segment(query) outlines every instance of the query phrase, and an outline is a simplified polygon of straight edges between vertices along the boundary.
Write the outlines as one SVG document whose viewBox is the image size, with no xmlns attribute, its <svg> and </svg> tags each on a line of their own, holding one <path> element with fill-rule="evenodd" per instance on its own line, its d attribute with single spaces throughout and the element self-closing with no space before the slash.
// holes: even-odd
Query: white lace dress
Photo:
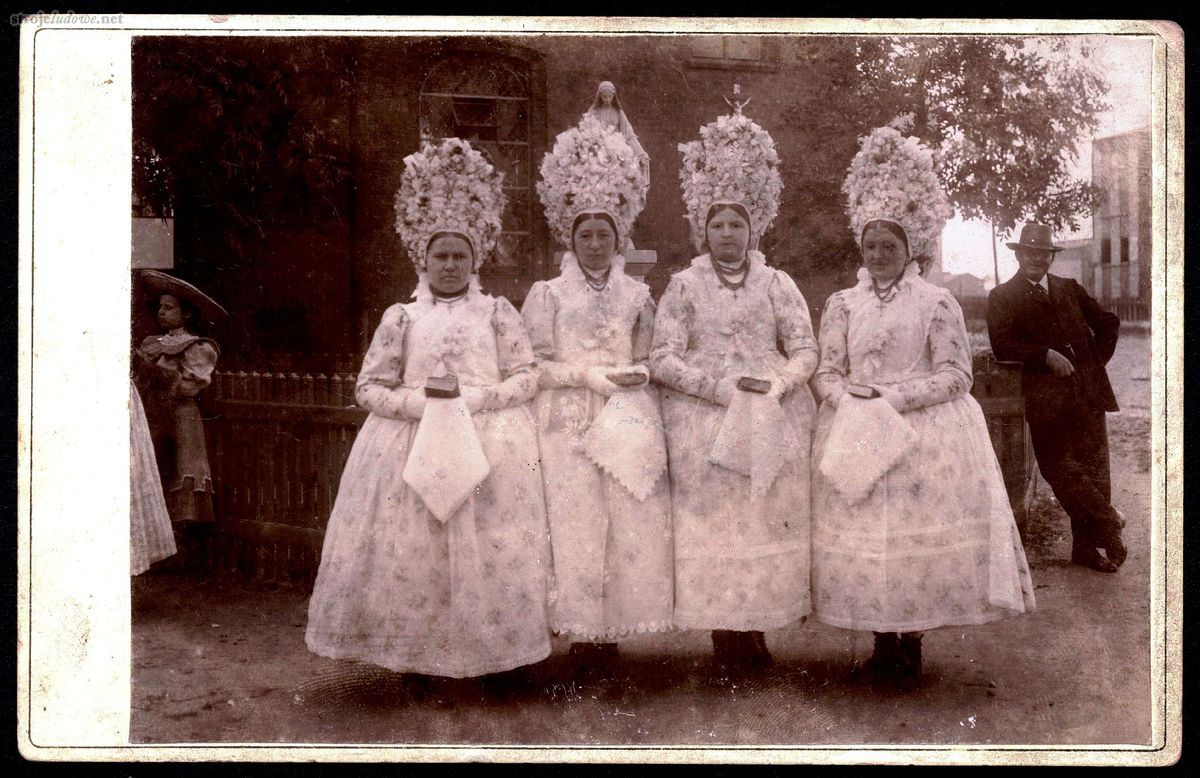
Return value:
<svg viewBox="0 0 1200 778">
<path fill-rule="evenodd" d="M 163 491 L 152 440 L 143 403 L 132 381 L 130 381 L 130 575 L 138 575 L 146 571 L 152 564 L 176 553 L 173 531 Z"/>
<path fill-rule="evenodd" d="M 888 302 L 879 301 L 864 270 L 856 287 L 833 293 L 824 308 L 820 332 L 821 359 L 812 384 L 822 400 L 841 397 L 848 383 L 883 385 L 901 393 L 903 418 L 916 430 L 917 447 L 876 483 L 864 501 L 852 505 L 814 467 L 813 482 L 813 606 L 816 619 L 838 627 L 885 632 L 919 631 L 942 626 L 979 624 L 1034 609 L 1035 602 L 1029 570 L 982 411 L 970 394 L 972 364 L 968 337 L 960 308 L 949 291 L 921 280 L 913 262 Z M 831 402 L 823 402 L 819 413 L 812 461 L 819 465 L 835 411 Z"/>
<path fill-rule="evenodd" d="M 537 392 L 537 370 L 519 314 L 506 299 L 486 296 L 474 285 L 465 298 L 452 304 L 436 303 L 422 280 L 415 301 L 387 309 L 364 360 L 355 397 L 371 413 L 357 436 L 345 468 L 326 534 L 320 568 L 310 604 L 306 640 L 311 651 L 324 656 L 368 662 L 397 671 L 467 678 L 507 670 L 545 659 L 551 649 L 546 607 L 551 559 L 535 426 L 527 403 Z M 422 391 L 426 378 L 449 370 L 465 386 L 486 387 L 484 408 L 471 417 L 492 470 L 469 500 L 443 524 L 435 518 L 401 476 L 419 423 L 404 416 L 404 401 L 410 393 Z"/>
<path fill-rule="evenodd" d="M 652 377 L 663 386 L 662 405 L 668 441 L 675 541 L 675 627 L 690 629 L 765 630 L 783 627 L 810 613 L 809 578 L 809 452 L 815 408 L 807 382 L 816 366 L 818 353 L 807 305 L 790 276 L 766 265 L 763 255 L 752 251 L 744 286 L 736 291 L 723 286 L 706 254 L 673 276 L 658 306 L 651 357 Z M 727 409 L 716 402 L 716 384 L 725 377 L 773 375 L 790 387 L 780 404 L 800 437 L 792 460 L 781 469 L 764 497 L 752 499 L 751 478 L 708 461 Z"/>
<path fill-rule="evenodd" d="M 589 286 L 573 253 L 566 253 L 559 278 L 533 284 L 522 311 L 538 363 L 542 390 L 535 403 L 554 556 L 555 584 L 552 599 L 552 624 L 555 631 L 580 640 L 613 641 L 638 633 L 669 629 L 673 602 L 673 565 L 669 481 L 661 475 L 649 495 L 641 501 L 585 454 L 584 437 L 609 398 L 592 392 L 583 383 L 589 366 L 627 366 L 647 360 L 654 319 L 654 305 L 647 286 L 624 275 L 622 257 L 615 258 L 607 287 L 599 292 Z M 624 391 L 648 393 L 653 399 L 654 413 L 657 417 L 657 390 L 649 386 Z M 655 429 L 640 427 L 633 433 L 663 436 L 659 418 Z"/>
</svg>

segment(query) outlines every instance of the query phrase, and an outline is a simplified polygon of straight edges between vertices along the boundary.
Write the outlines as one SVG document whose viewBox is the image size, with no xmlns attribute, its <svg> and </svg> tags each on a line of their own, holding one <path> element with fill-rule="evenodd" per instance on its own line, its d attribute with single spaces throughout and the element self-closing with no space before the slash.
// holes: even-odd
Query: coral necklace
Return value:
<svg viewBox="0 0 1200 778">
<path fill-rule="evenodd" d="M 722 285 L 733 291 L 743 288 L 748 278 L 750 267 L 745 256 L 736 268 L 730 268 L 710 255 L 710 260 L 717 276 Z M 730 279 L 741 274 L 741 279 L 735 282 Z"/>
</svg>

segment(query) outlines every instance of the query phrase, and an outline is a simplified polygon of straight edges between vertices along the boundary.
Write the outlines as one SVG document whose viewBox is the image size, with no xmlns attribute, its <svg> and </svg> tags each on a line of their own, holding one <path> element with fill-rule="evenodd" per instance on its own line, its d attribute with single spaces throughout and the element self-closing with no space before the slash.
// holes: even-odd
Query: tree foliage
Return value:
<svg viewBox="0 0 1200 778">
<path fill-rule="evenodd" d="M 1010 232 L 1019 221 L 1034 220 L 1051 224 L 1056 230 L 1073 229 L 1098 203 L 1099 188 L 1070 174 L 1081 144 L 1096 132 L 1099 114 L 1106 109 L 1107 82 L 1092 61 L 1092 51 L 1086 42 L 1062 38 L 960 36 L 931 38 L 876 38 L 858 42 L 862 96 L 885 107 L 886 112 L 911 117 L 911 132 L 941 151 L 940 176 L 961 217 L 987 219 L 1001 236 Z"/>
<path fill-rule="evenodd" d="M 352 87 L 353 63 L 336 41 L 310 40 L 304 48 L 255 39 L 163 37 L 137 40 L 133 54 L 134 93 L 133 106 L 133 190 L 143 215 L 164 215 L 179 211 L 221 226 L 212 236 L 231 258 L 245 258 L 273 224 L 336 217 L 346 206 L 350 169 L 345 96 Z"/>
<path fill-rule="evenodd" d="M 857 266 L 860 258 L 846 223 L 841 185 L 860 138 L 876 127 L 896 122 L 938 151 L 940 179 L 960 217 L 986 219 L 1003 235 L 1021 221 L 1037 219 L 1060 229 L 1073 229 L 1098 203 L 1099 189 L 1070 175 L 1082 145 L 1096 132 L 1107 86 L 1086 44 L 1059 38 L 911 37 L 824 38 L 800 42 L 800 57 L 808 62 L 808 79 L 784 113 L 791 153 L 783 154 L 786 189 L 774 240 L 786 244 L 788 270 L 806 277 Z"/>
</svg>

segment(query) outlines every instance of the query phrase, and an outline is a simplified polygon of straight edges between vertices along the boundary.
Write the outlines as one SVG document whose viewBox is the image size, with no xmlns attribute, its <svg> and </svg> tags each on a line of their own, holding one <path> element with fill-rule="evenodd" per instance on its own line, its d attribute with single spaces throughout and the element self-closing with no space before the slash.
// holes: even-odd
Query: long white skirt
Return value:
<svg viewBox="0 0 1200 778">
<path fill-rule="evenodd" d="M 492 471 L 469 501 L 444 523 L 437 520 L 401 478 L 418 423 L 370 415 L 359 432 L 341 478 L 338 496 L 327 528 L 318 576 L 310 602 L 306 641 L 311 651 L 331 658 L 360 660 L 396 671 L 455 677 L 470 677 L 509 670 L 548 657 L 551 647 L 546 601 L 551 559 L 535 428 L 526 406 L 477 413 L 473 418 Z"/>
<path fill-rule="evenodd" d="M 891 632 L 919 631 L 943 626 L 980 624 L 1035 609 L 1035 600 L 1029 570 L 982 411 L 970 395 L 902 414 L 917 432 L 917 448 L 878 482 L 865 500 L 852 506 L 813 468 L 813 613 L 820 622 L 849 629 Z M 813 462 L 820 463 L 834 414 L 832 406 L 823 405 L 818 416 Z"/>
<path fill-rule="evenodd" d="M 130 382 L 130 575 L 137 575 L 147 570 L 153 563 L 175 554 L 177 550 L 165 500 L 145 410 L 137 390 Z"/>
</svg>

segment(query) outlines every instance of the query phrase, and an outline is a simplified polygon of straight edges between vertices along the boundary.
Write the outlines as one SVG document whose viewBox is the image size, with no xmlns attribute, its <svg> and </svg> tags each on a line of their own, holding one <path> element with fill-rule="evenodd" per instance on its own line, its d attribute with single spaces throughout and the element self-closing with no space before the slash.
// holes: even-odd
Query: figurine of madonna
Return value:
<svg viewBox="0 0 1200 778">
<path fill-rule="evenodd" d="M 670 627 L 673 598 L 673 558 L 666 448 L 656 391 L 649 385 L 648 359 L 655 309 L 648 286 L 627 276 L 619 249 L 643 205 L 637 159 L 619 132 L 587 115 L 579 126 L 559 135 L 543 163 L 538 188 L 551 228 L 566 248 L 559 277 L 533 284 L 522 311 L 540 371 L 540 393 L 535 404 L 555 565 L 555 583 L 551 606 L 553 630 L 570 638 L 576 684 L 605 691 L 619 691 L 613 677 L 618 641 Z"/>
<path fill-rule="evenodd" d="M 649 187 L 649 156 L 640 143 L 632 126 L 618 99 L 615 85 L 609 81 L 602 81 L 598 87 L 592 103 L 584 116 L 593 116 L 605 124 L 615 129 L 620 133 L 635 155 L 643 180 L 643 192 Z"/>
</svg>

